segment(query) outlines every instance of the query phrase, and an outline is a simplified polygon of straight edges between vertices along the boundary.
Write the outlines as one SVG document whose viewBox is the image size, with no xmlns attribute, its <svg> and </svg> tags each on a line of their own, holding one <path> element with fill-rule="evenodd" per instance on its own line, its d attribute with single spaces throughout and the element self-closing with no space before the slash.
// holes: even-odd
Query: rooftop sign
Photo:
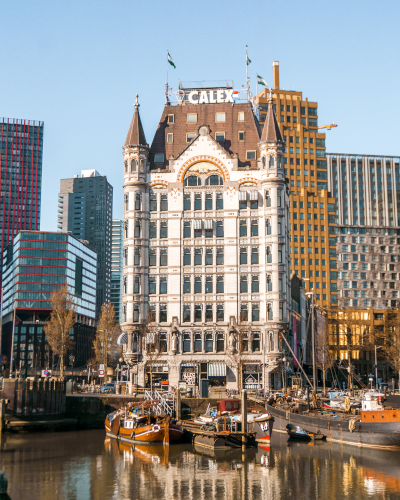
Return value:
<svg viewBox="0 0 400 500">
<path fill-rule="evenodd" d="M 187 94 L 188 101 L 192 104 L 201 104 L 224 103 L 234 103 L 234 89 L 218 89 L 216 90 L 208 90 L 210 91 L 202 90 L 194 90 Z M 235 93 L 238 94 L 238 92 Z"/>
</svg>

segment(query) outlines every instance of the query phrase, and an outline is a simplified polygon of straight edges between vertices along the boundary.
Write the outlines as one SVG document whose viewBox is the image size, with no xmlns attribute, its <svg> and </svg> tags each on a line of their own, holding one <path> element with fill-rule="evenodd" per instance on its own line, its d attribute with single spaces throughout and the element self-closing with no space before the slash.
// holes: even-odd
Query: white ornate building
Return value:
<svg viewBox="0 0 400 500">
<path fill-rule="evenodd" d="M 277 388 L 281 386 L 281 332 L 288 329 L 290 310 L 290 260 L 288 228 L 288 191 L 285 181 L 283 154 L 285 146 L 270 98 L 265 126 L 262 134 L 250 102 L 234 102 L 231 89 L 185 89 L 184 98 L 175 105 L 167 101 L 151 147 L 146 143 L 136 98 L 134 114 L 124 147 L 124 245 L 122 329 L 129 335 L 124 355 L 132 367 L 133 381 L 142 387 L 149 384 L 150 364 L 154 383 L 167 382 L 176 388 L 182 379 L 198 387 L 201 380 L 208 379 L 210 384 L 235 389 L 242 387 L 254 388 L 258 387 Z M 149 342 L 155 342 L 153 354 L 146 352 Z"/>
</svg>

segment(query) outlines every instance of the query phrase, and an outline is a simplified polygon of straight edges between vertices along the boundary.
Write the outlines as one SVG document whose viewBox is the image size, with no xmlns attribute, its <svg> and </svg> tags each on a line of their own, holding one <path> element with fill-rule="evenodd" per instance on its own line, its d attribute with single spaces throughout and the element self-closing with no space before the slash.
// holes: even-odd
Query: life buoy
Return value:
<svg viewBox="0 0 400 500">
<path fill-rule="evenodd" d="M 152 431 L 157 433 L 160 432 L 161 428 L 159 425 L 153 425 Z"/>
</svg>

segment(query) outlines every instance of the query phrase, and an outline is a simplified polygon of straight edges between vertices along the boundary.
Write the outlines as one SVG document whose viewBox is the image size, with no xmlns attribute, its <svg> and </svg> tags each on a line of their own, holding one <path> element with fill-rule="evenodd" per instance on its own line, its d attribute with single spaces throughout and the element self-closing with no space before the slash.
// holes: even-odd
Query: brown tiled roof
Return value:
<svg viewBox="0 0 400 500">
<path fill-rule="evenodd" d="M 135 109 L 134 114 L 131 122 L 124 146 L 135 145 L 145 145 L 147 144 L 145 136 L 140 117 L 139 110 L 138 95 L 136 96 Z"/>
<path fill-rule="evenodd" d="M 272 142 L 283 141 L 282 135 L 274 109 L 273 110 L 272 99 L 269 103 L 267 113 L 261 139 L 261 142 Z"/>
<path fill-rule="evenodd" d="M 216 132 L 225 132 L 225 141 L 218 143 L 230 154 L 238 154 L 238 167 L 256 167 L 258 160 L 246 160 L 246 151 L 256 151 L 256 159 L 258 155 L 258 144 L 260 140 L 261 132 L 257 119 L 254 114 L 250 103 L 231 104 L 225 103 L 221 104 L 177 105 L 177 106 L 166 105 L 164 109 L 150 149 L 150 160 L 151 168 L 168 168 L 168 160 L 171 155 L 176 159 L 187 148 L 186 133 L 198 134 L 199 128 L 203 125 L 208 125 L 210 129 L 210 135 L 215 139 Z M 163 166 L 159 164 L 154 165 L 154 154 L 164 154 L 165 161 Z M 215 113 L 225 112 L 225 122 L 215 122 Z M 197 113 L 197 123 L 187 123 L 187 114 Z M 167 143 L 167 133 L 173 133 L 173 143 Z M 238 121 L 238 112 L 244 112 L 245 121 Z M 245 132 L 245 141 L 239 141 L 239 131 Z M 174 123 L 168 123 L 168 115 L 174 115 Z"/>
</svg>

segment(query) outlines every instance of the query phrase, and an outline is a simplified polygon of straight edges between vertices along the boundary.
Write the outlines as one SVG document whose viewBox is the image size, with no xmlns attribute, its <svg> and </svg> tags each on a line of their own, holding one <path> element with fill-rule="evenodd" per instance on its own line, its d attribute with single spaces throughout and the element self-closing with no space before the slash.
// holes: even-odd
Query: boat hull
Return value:
<svg viewBox="0 0 400 500">
<path fill-rule="evenodd" d="M 356 422 L 354 431 L 350 433 L 348 420 L 328 418 L 294 413 L 267 405 L 266 409 L 274 418 L 274 431 L 286 433 L 286 426 L 290 423 L 305 428 L 310 432 L 317 433 L 322 433 L 330 441 L 362 447 L 396 449 L 400 449 L 400 422 L 374 423 Z"/>
<path fill-rule="evenodd" d="M 148 444 L 161 442 L 165 441 L 166 428 L 168 427 L 169 436 L 169 442 L 174 443 L 183 441 L 184 433 L 182 426 L 174 424 L 169 424 L 168 426 L 164 423 L 158 424 L 153 424 L 141 426 L 134 429 L 126 428 L 119 426 L 117 432 L 113 428 L 114 421 L 110 423 L 108 419 L 105 420 L 105 428 L 108 436 L 112 438 L 119 438 L 121 441 Z"/>
</svg>

